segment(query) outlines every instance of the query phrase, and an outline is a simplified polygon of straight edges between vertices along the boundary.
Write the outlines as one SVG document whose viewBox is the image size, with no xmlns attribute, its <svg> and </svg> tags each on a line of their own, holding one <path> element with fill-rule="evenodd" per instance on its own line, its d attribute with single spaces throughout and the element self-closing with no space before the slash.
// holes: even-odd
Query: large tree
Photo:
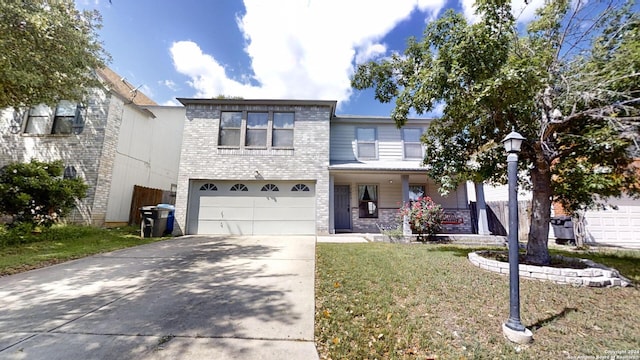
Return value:
<svg viewBox="0 0 640 360">
<path fill-rule="evenodd" d="M 630 1 L 548 1 L 526 29 L 519 29 L 508 1 L 476 0 L 477 14 L 482 17 L 477 23 L 469 24 L 463 15 L 451 11 L 427 25 L 421 41 L 411 38 L 404 53 L 358 65 L 351 84 L 357 89 L 374 88 L 376 98 L 383 102 L 395 101 L 392 119 L 401 127 L 412 109 L 419 114 L 432 110 L 439 104 L 445 104 L 443 115 L 434 121 L 422 139 L 427 148 L 424 162 L 430 176 L 440 183 L 441 192 L 450 191 L 466 180 L 504 183 L 506 168 L 505 155 L 500 142 L 513 128 L 527 138 L 520 156 L 521 172 L 528 172 L 528 181 L 520 181 L 532 190 L 531 225 L 527 247 L 527 257 L 530 262 L 545 264 L 550 260 L 547 244 L 551 203 L 558 200 L 570 212 L 602 206 L 607 197 L 640 193 L 638 177 L 632 165 L 633 159 L 639 156 L 640 104 L 640 20 Z"/>
<path fill-rule="evenodd" d="M 2 0 L 0 4 L 0 108 L 17 107 L 42 103 L 52 104 L 62 99 L 73 100 L 80 100 L 87 89 L 98 84 L 93 69 L 104 66 L 109 57 L 98 38 L 97 31 L 101 25 L 101 17 L 97 11 L 78 11 L 73 0 Z"/>
</svg>

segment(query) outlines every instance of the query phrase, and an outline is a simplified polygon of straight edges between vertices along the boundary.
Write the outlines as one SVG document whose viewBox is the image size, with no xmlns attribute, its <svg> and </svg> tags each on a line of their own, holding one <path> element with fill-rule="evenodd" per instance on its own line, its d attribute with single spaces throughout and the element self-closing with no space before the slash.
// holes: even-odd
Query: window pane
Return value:
<svg viewBox="0 0 640 360">
<path fill-rule="evenodd" d="M 403 129 L 403 139 L 405 142 L 409 142 L 420 143 L 421 131 L 420 129 L 406 128 L 407 129 Z"/>
<path fill-rule="evenodd" d="M 74 117 L 64 117 L 56 116 L 54 119 L 52 134 L 71 134 L 73 129 Z"/>
<path fill-rule="evenodd" d="M 357 131 L 357 140 L 360 141 L 375 141 L 376 139 L 375 133 L 375 129 L 373 128 L 358 128 Z"/>
<path fill-rule="evenodd" d="M 27 119 L 27 123 L 25 129 L 25 133 L 30 134 L 47 134 L 48 117 L 31 117 L 31 116 Z"/>
<path fill-rule="evenodd" d="M 359 217 L 364 218 L 378 218 L 377 205 L 377 200 L 378 196 L 377 191 L 377 185 L 359 185 L 358 188 L 359 210 Z"/>
<path fill-rule="evenodd" d="M 375 145 L 374 143 L 358 143 L 358 157 L 367 158 L 376 158 Z"/>
<path fill-rule="evenodd" d="M 77 104 L 66 100 L 61 100 L 58 104 L 56 109 L 55 116 L 75 117 L 76 114 Z"/>
<path fill-rule="evenodd" d="M 247 127 L 248 129 L 255 128 L 266 128 L 268 123 L 268 113 L 248 113 L 247 116 Z"/>
<path fill-rule="evenodd" d="M 219 146 L 239 146 L 240 144 L 240 129 L 228 129 L 230 130 L 221 129 L 220 132 Z"/>
<path fill-rule="evenodd" d="M 50 110 L 48 106 L 43 104 L 42 104 L 31 107 L 29 111 L 29 116 L 34 116 L 36 117 L 41 116 L 48 117 L 50 114 Z"/>
<path fill-rule="evenodd" d="M 255 130 L 247 129 L 246 136 L 246 146 L 257 146 L 266 147 L 267 130 L 265 129 Z"/>
<path fill-rule="evenodd" d="M 273 127 L 276 128 L 293 128 L 294 126 L 294 113 L 279 113 L 277 112 L 273 114 Z"/>
<path fill-rule="evenodd" d="M 416 158 L 418 159 L 423 157 L 422 152 L 422 146 L 421 144 L 409 143 L 410 144 L 405 143 L 404 147 L 405 151 L 405 158 Z"/>
<path fill-rule="evenodd" d="M 272 146 L 277 147 L 293 147 L 293 130 L 273 130 Z"/>
<path fill-rule="evenodd" d="M 221 120 L 220 127 L 223 128 L 240 128 L 242 123 L 242 113 L 240 112 L 222 112 L 221 115 Z"/>
<path fill-rule="evenodd" d="M 409 197 L 410 201 L 416 201 L 420 198 L 425 196 L 425 190 L 424 186 L 416 185 L 410 185 L 409 188 Z"/>
</svg>

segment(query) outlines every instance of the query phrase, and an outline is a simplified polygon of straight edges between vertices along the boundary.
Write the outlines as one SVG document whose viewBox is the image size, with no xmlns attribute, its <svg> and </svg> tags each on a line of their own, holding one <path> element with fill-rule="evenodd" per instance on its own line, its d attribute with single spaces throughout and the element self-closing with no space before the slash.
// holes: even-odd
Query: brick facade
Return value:
<svg viewBox="0 0 640 360">
<path fill-rule="evenodd" d="M 314 181 L 316 185 L 316 233 L 328 233 L 329 215 L 329 128 L 335 102 L 314 102 L 278 100 L 220 100 L 180 99 L 186 106 L 186 120 L 184 128 L 176 202 L 176 233 L 183 233 L 186 229 L 190 180 L 198 179 L 217 180 L 240 180 L 247 181 L 256 180 L 256 171 L 260 173 L 260 178 L 266 180 L 299 180 Z M 264 149 L 228 148 L 218 148 L 220 115 L 221 111 L 290 112 L 294 112 L 294 141 L 292 149 L 276 149 L 269 147 Z"/>
<path fill-rule="evenodd" d="M 84 104 L 85 108 L 83 112 L 84 128 L 80 134 L 72 134 L 58 135 L 49 134 L 37 135 L 24 133 L 25 120 L 23 115 L 19 117 L 20 123 L 13 121 L 13 110 L 4 110 L 0 119 L 0 141 L 2 148 L 0 152 L 0 166 L 12 162 L 27 162 L 34 158 L 43 161 L 62 160 L 65 166 L 72 166 L 76 169 L 78 176 L 85 180 L 88 186 L 87 196 L 78 204 L 77 209 L 68 217 L 71 222 L 101 225 L 104 220 L 106 205 L 106 194 L 109 190 L 109 179 L 101 175 L 109 171 L 109 164 L 104 162 L 102 154 L 105 137 L 108 133 L 108 118 L 112 117 L 110 127 L 122 120 L 110 112 L 115 98 L 103 90 L 94 90 Z"/>
</svg>

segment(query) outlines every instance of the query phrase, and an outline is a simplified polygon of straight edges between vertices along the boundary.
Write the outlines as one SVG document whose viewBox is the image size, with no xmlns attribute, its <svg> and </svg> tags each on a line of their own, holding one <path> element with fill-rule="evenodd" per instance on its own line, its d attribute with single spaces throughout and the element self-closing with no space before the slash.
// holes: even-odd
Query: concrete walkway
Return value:
<svg viewBox="0 0 640 360">
<path fill-rule="evenodd" d="M 0 278 L 0 358 L 6 359 L 319 359 L 314 343 L 314 291 L 315 237 L 204 237 L 188 236 L 78 260 L 20 274 Z"/>
</svg>

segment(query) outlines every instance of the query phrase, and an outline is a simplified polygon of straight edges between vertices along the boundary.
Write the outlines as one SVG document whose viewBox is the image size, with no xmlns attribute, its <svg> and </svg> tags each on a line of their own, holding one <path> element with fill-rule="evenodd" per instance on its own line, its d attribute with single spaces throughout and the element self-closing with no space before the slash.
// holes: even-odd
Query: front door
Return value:
<svg viewBox="0 0 640 360">
<path fill-rule="evenodd" d="M 334 224 L 336 230 L 351 230 L 351 221 L 350 198 L 350 185 L 336 185 L 334 188 Z"/>
</svg>

